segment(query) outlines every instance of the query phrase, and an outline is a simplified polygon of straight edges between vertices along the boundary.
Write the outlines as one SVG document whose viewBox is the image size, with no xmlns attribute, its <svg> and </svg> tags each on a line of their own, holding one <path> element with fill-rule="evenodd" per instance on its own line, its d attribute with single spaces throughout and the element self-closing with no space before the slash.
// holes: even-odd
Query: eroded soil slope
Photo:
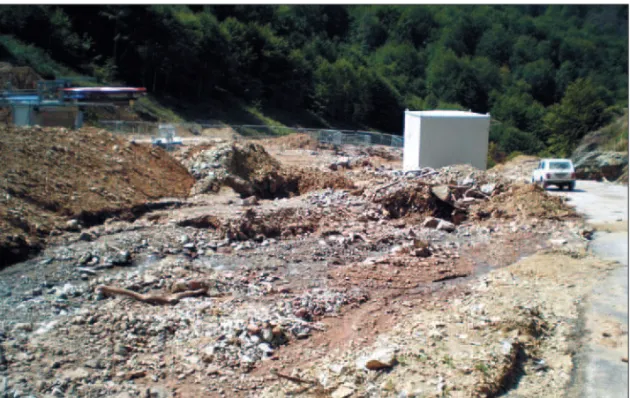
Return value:
<svg viewBox="0 0 630 398">
<path fill-rule="evenodd" d="M 161 149 L 135 144 L 102 130 L 87 128 L 76 131 L 59 128 L 36 128 L 5 128 L 0 133 L 0 267 L 25 258 L 29 252 L 40 247 L 45 237 L 56 230 L 75 227 L 73 223 L 66 224 L 71 217 L 88 223 L 93 215 L 118 211 L 165 197 L 187 197 L 195 181 L 185 168 Z"/>
</svg>

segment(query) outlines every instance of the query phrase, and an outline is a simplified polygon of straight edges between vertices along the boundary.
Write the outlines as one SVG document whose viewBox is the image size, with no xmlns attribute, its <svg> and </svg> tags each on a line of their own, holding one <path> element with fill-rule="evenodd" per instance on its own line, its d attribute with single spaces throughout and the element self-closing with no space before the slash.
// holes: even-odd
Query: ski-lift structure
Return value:
<svg viewBox="0 0 630 398">
<path fill-rule="evenodd" d="M 94 79 L 61 78 L 54 80 L 42 80 L 37 82 L 37 88 L 33 90 L 25 90 L 13 89 L 9 83 L 0 94 L 0 107 L 10 107 L 13 124 L 19 126 L 39 125 L 44 126 L 62 126 L 74 128 L 80 128 L 83 124 L 83 112 L 87 107 L 106 106 L 114 107 L 116 103 L 132 101 L 137 99 L 146 94 L 146 89 L 139 87 L 73 87 L 78 81 L 94 81 Z"/>
</svg>

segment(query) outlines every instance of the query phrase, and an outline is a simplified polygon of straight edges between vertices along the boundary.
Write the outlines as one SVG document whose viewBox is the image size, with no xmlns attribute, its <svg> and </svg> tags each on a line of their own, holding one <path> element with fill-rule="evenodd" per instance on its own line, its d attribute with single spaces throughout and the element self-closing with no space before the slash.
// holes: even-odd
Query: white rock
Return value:
<svg viewBox="0 0 630 398">
<path fill-rule="evenodd" d="M 329 365 L 329 370 L 337 374 L 342 374 L 346 369 L 344 365 L 342 364 L 333 364 Z"/>
<path fill-rule="evenodd" d="M 452 223 L 445 220 L 440 220 L 438 225 L 437 228 L 439 230 L 450 232 L 454 231 L 456 228 L 456 226 Z"/>
<path fill-rule="evenodd" d="M 565 239 L 551 239 L 553 240 L 549 240 L 549 243 L 555 246 L 561 246 L 566 244 L 569 242 Z"/>
<path fill-rule="evenodd" d="M 361 358 L 357 361 L 357 368 L 361 369 L 376 370 L 390 368 L 396 364 L 396 360 L 395 353 L 390 349 L 379 349 L 365 357 Z"/>
<path fill-rule="evenodd" d="M 334 391 L 331 395 L 332 398 L 345 398 L 349 397 L 354 393 L 354 389 L 348 386 L 343 385 Z"/>
</svg>

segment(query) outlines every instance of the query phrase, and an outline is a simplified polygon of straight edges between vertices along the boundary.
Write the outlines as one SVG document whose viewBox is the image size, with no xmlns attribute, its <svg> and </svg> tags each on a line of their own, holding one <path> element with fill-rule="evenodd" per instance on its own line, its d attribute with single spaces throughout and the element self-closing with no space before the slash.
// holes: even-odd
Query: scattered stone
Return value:
<svg viewBox="0 0 630 398">
<path fill-rule="evenodd" d="M 251 196 L 247 198 L 246 198 L 241 201 L 241 205 L 244 206 L 254 206 L 258 204 L 259 202 L 259 200 L 257 196 Z"/>
<path fill-rule="evenodd" d="M 66 222 L 66 229 L 69 231 L 76 231 L 80 230 L 80 226 L 78 220 L 74 219 L 72 219 Z"/>
<path fill-rule="evenodd" d="M 118 355 L 125 356 L 128 352 L 128 351 L 127 347 L 122 344 L 118 343 L 117 342 L 114 346 L 114 353 Z"/>
<path fill-rule="evenodd" d="M 431 192 L 438 198 L 444 202 L 450 202 L 451 198 L 451 193 L 450 188 L 446 185 L 439 185 L 431 188 Z"/>
<path fill-rule="evenodd" d="M 254 324 L 250 324 L 247 326 L 247 330 L 250 335 L 255 335 L 259 333 L 260 333 L 260 327 Z"/>
<path fill-rule="evenodd" d="M 30 323 L 18 323 L 14 326 L 13 330 L 17 331 L 32 332 L 33 330 L 33 325 Z"/>
<path fill-rule="evenodd" d="M 64 377 L 71 380 L 72 381 L 81 381 L 87 379 L 89 376 L 89 372 L 84 368 L 75 368 L 77 369 L 68 370 L 63 373 Z"/>
<path fill-rule="evenodd" d="M 129 265 L 131 262 L 131 253 L 127 250 L 123 250 L 112 256 L 111 261 L 114 265 Z"/>
<path fill-rule="evenodd" d="M 330 367 L 329 368 L 333 373 L 338 374 L 342 374 L 346 369 L 346 367 L 342 364 L 332 364 L 328 366 Z"/>
<path fill-rule="evenodd" d="M 345 398 L 349 397 L 353 394 L 355 390 L 352 388 L 348 386 L 342 385 L 342 386 L 336 389 L 331 395 L 332 398 Z"/>
<path fill-rule="evenodd" d="M 437 229 L 442 231 L 451 232 L 455 231 L 456 227 L 454 224 L 448 221 L 444 220 L 440 220 L 438 225 L 437 228 Z"/>
<path fill-rule="evenodd" d="M 278 336 L 282 336 L 284 335 L 284 331 L 282 327 L 283 326 L 277 325 L 272 330 L 272 335 L 278 337 Z"/>
<path fill-rule="evenodd" d="M 437 228 L 440 222 L 440 220 L 436 218 L 432 217 L 427 217 L 423 223 L 422 226 L 426 228 Z"/>
<path fill-rule="evenodd" d="M 83 233 L 82 231 L 79 237 L 79 240 L 82 241 L 90 242 L 90 241 L 94 240 L 94 239 L 93 235 L 89 233 L 84 231 Z"/>
<path fill-rule="evenodd" d="M 166 387 L 160 386 L 153 386 L 146 390 L 146 398 L 171 398 L 172 394 L 170 393 Z"/>
<path fill-rule="evenodd" d="M 466 186 L 471 186 L 475 184 L 475 180 L 472 177 L 468 176 L 470 177 L 466 177 L 461 183 L 461 185 Z"/>
<path fill-rule="evenodd" d="M 496 188 L 497 184 L 491 183 L 487 184 L 485 184 L 480 187 L 481 192 L 487 195 L 491 195 L 494 191 Z"/>
<path fill-rule="evenodd" d="M 92 253 L 88 252 L 86 252 L 79 258 L 78 263 L 81 265 L 85 265 L 89 263 L 93 256 L 92 257 Z"/>
<path fill-rule="evenodd" d="M 300 308 L 296 311 L 295 311 L 294 315 L 299 318 L 304 318 L 308 315 L 308 311 L 306 308 L 302 307 L 303 308 Z"/>
<path fill-rule="evenodd" d="M 85 366 L 88 368 L 95 369 L 104 369 L 105 367 L 102 360 L 99 358 L 92 358 L 94 359 L 90 359 L 85 362 Z"/>
<path fill-rule="evenodd" d="M 549 240 L 549 243 L 554 246 L 560 246 L 565 245 L 569 242 L 565 239 L 553 239 Z"/>
<path fill-rule="evenodd" d="M 371 354 L 366 358 L 361 359 L 358 364 L 358 368 L 364 368 L 370 370 L 378 370 L 390 368 L 394 366 L 397 363 L 395 354 L 392 350 L 388 349 L 379 349 Z"/>
</svg>

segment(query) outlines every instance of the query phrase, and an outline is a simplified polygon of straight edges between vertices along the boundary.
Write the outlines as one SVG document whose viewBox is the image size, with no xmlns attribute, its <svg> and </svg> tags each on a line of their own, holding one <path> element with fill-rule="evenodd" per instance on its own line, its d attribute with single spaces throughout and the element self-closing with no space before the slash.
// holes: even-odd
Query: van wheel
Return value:
<svg viewBox="0 0 630 398">
<path fill-rule="evenodd" d="M 569 191 L 573 191 L 575 188 L 575 182 L 571 182 L 573 183 L 570 183 L 568 187 L 569 189 Z"/>
</svg>

